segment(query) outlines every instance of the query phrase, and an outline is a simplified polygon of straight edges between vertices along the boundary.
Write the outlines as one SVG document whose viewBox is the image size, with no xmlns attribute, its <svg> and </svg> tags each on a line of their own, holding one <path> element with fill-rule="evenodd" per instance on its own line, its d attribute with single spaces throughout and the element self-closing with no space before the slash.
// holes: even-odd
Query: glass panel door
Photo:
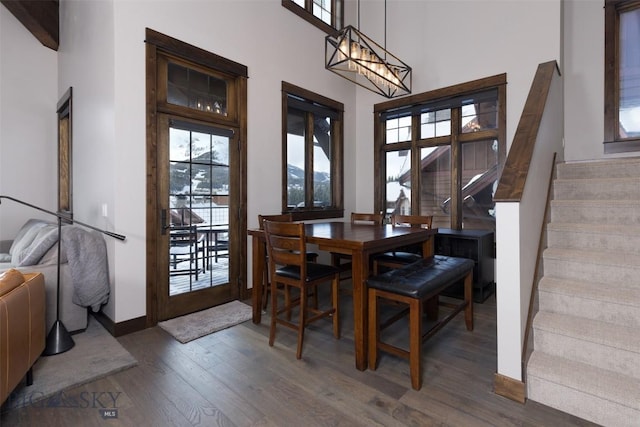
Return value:
<svg viewBox="0 0 640 427">
<path fill-rule="evenodd" d="M 232 246 L 230 234 L 235 222 L 230 214 L 232 184 L 229 146 L 234 142 L 234 131 L 187 121 L 164 118 L 159 122 L 167 126 L 163 146 L 159 152 L 160 161 L 165 165 L 166 187 L 164 191 L 162 215 L 164 234 L 168 240 L 166 269 L 168 282 L 159 301 L 164 301 L 165 308 L 160 310 L 161 317 L 168 318 L 216 305 L 237 297 L 237 283 L 232 286 L 230 279 L 230 257 Z"/>
</svg>

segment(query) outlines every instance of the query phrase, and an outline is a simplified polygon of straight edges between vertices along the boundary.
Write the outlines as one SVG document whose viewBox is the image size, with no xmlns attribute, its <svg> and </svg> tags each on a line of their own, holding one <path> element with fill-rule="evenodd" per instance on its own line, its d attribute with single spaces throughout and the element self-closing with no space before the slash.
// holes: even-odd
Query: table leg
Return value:
<svg viewBox="0 0 640 427">
<path fill-rule="evenodd" d="M 352 257 L 353 309 L 354 315 L 354 335 L 356 364 L 356 368 L 362 371 L 367 369 L 367 331 L 368 333 L 367 324 L 367 293 L 366 280 L 368 276 L 369 270 L 368 254 L 360 252 L 353 252 Z"/>
<path fill-rule="evenodd" d="M 253 235 L 252 240 L 252 280 L 253 284 L 252 289 L 252 301 L 253 315 L 252 317 L 253 323 L 257 324 L 261 323 L 262 305 L 262 295 L 263 277 L 265 266 L 265 246 L 263 240 Z"/>
</svg>

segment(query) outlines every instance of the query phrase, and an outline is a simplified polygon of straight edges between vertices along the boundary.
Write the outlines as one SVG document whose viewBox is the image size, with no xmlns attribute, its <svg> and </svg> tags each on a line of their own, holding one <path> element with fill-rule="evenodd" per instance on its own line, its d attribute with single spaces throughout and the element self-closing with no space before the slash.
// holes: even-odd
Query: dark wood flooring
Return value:
<svg viewBox="0 0 640 427">
<path fill-rule="evenodd" d="M 475 331 L 467 332 L 461 314 L 424 345 L 424 384 L 420 391 L 411 390 L 407 361 L 388 355 L 382 355 L 378 370 L 361 372 L 355 369 L 349 297 L 343 296 L 343 337 L 339 340 L 333 339 L 329 321 L 313 325 L 306 332 L 302 360 L 295 360 L 296 335 L 294 331 L 279 327 L 274 348 L 268 347 L 268 315 L 259 326 L 248 322 L 182 345 L 158 327 L 119 337 L 118 341 L 137 358 L 139 366 L 70 390 L 65 393 L 87 403 L 85 408 L 47 408 L 34 405 L 12 410 L 0 416 L 1 426 L 337 426 L 591 426 L 587 422 L 534 402 L 520 404 L 498 396 L 492 392 L 493 377 L 496 370 L 496 340 L 495 297 L 490 297 L 485 304 L 476 304 Z M 101 406 L 117 409 L 117 418 L 104 419 Z"/>
</svg>

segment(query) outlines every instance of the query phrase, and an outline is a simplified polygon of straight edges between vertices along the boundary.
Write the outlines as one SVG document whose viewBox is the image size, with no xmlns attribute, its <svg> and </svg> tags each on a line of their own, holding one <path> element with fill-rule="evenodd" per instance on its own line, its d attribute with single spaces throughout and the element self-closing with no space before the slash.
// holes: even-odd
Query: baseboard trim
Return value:
<svg viewBox="0 0 640 427">
<path fill-rule="evenodd" d="M 526 399 L 526 388 L 524 382 L 496 373 L 494 376 L 494 392 L 499 395 L 520 403 L 525 403 Z"/>
<path fill-rule="evenodd" d="M 142 330 L 146 328 L 146 316 L 143 316 L 122 322 L 116 323 L 101 311 L 97 313 L 91 313 L 112 336 L 117 337 Z"/>
</svg>

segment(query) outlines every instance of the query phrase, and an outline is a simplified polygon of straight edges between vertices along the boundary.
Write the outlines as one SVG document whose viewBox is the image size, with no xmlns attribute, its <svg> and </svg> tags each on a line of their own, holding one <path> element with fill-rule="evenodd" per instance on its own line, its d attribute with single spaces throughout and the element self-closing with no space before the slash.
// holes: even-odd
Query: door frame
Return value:
<svg viewBox="0 0 640 427">
<path fill-rule="evenodd" d="M 157 176 L 158 172 L 157 140 L 159 115 L 157 85 L 158 79 L 158 54 L 173 56 L 235 77 L 233 97 L 237 100 L 236 113 L 220 119 L 220 127 L 232 125 L 238 129 L 238 146 L 239 154 L 237 167 L 240 169 L 238 175 L 239 182 L 234 183 L 238 193 L 236 240 L 230 259 L 246 260 L 247 248 L 247 146 L 246 142 L 247 128 L 247 67 L 196 47 L 147 28 L 146 33 L 146 190 L 147 199 L 146 220 L 146 327 L 156 325 L 158 321 L 158 277 L 161 257 L 167 257 L 167 252 L 162 252 L 163 245 L 158 232 L 162 225 L 157 198 L 158 190 Z M 240 265 L 235 269 L 238 273 L 238 293 L 240 300 L 248 297 L 246 265 Z M 198 116 L 195 111 L 193 118 L 197 120 Z"/>
</svg>

